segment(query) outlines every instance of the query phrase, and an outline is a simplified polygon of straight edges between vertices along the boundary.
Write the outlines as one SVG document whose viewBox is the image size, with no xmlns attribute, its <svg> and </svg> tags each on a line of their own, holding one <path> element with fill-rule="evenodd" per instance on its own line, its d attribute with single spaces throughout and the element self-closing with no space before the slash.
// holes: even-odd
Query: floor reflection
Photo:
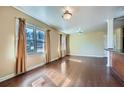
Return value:
<svg viewBox="0 0 124 93">
<path fill-rule="evenodd" d="M 75 59 L 69 58 L 71 59 L 67 59 L 70 61 L 77 62 L 81 63 L 82 61 L 83 60 Z"/>
<path fill-rule="evenodd" d="M 45 76 L 51 81 L 47 81 L 50 82 L 51 82 L 56 86 L 60 86 L 65 87 L 70 85 L 71 81 L 70 79 L 61 73 L 58 72 L 53 69 L 48 69 L 50 70 L 44 71 Z M 40 78 L 33 82 L 32 85 L 34 87 L 39 87 L 44 86 L 44 83 L 47 83 L 45 79 L 42 77 L 40 77 Z M 63 61 L 63 66 L 65 66 L 65 64 Z M 63 67 L 62 67 L 63 69 L 65 68 Z M 64 72 L 64 71 L 63 70 L 63 72 Z"/>
<path fill-rule="evenodd" d="M 64 60 L 61 64 L 61 71 L 64 75 L 66 72 L 66 66 L 67 68 L 66 64 L 67 65 L 65 61 Z"/>
</svg>

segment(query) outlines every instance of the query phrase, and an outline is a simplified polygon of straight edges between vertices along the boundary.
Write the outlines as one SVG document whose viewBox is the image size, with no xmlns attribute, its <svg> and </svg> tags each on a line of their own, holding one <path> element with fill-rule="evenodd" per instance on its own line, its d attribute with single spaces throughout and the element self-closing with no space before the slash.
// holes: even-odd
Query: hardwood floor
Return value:
<svg viewBox="0 0 124 93">
<path fill-rule="evenodd" d="M 52 62 L 41 67 L 37 68 L 22 75 L 20 75 L 11 79 L 8 80 L 1 83 L 0 84 L 1 87 L 29 87 L 33 86 L 50 87 L 61 87 L 59 86 L 67 87 L 65 86 L 72 87 L 119 87 L 123 86 L 111 75 L 110 69 L 105 66 L 106 62 L 106 59 L 102 58 L 81 57 L 74 56 L 67 56 L 57 61 Z"/>
</svg>

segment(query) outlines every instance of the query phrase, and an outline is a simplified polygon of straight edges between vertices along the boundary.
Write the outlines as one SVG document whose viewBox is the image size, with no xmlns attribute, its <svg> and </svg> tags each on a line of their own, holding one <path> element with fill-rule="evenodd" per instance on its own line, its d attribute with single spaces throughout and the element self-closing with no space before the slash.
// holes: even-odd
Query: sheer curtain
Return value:
<svg viewBox="0 0 124 93">
<path fill-rule="evenodd" d="M 19 29 L 18 34 L 18 42 L 17 51 L 16 64 L 16 74 L 20 74 L 25 72 L 26 70 L 25 56 L 25 50 L 26 52 L 25 48 L 26 50 L 25 45 L 26 47 L 25 43 L 26 45 L 25 40 L 26 42 L 25 35 L 25 19 L 19 18 L 19 27 L 18 31 Z"/>
<path fill-rule="evenodd" d="M 66 37 L 66 55 L 69 55 L 70 52 L 69 41 L 70 43 L 69 38 L 69 34 L 67 34 Z"/>
<path fill-rule="evenodd" d="M 60 58 L 64 57 L 65 55 L 66 57 L 66 50 L 67 52 L 66 46 L 66 42 L 67 44 L 66 39 L 66 35 L 64 34 L 60 34 L 60 51 L 59 55 L 60 53 Z"/>
</svg>

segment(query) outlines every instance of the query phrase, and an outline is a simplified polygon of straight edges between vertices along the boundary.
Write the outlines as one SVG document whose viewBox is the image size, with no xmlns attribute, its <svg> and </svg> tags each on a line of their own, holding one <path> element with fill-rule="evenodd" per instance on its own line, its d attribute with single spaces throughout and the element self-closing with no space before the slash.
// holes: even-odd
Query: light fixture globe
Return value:
<svg viewBox="0 0 124 93">
<path fill-rule="evenodd" d="M 70 20 L 72 16 L 72 13 L 71 13 L 67 10 L 66 9 L 62 17 L 62 18 L 66 20 Z"/>
</svg>

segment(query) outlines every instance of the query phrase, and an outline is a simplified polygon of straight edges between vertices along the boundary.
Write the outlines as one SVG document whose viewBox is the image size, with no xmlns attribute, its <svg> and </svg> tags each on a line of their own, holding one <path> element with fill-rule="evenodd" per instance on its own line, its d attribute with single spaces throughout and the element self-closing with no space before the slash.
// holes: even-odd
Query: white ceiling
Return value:
<svg viewBox="0 0 124 93">
<path fill-rule="evenodd" d="M 93 27 L 98 27 L 104 25 L 102 24 L 106 24 L 106 20 L 110 18 L 116 18 L 114 17 L 124 16 L 124 7 L 116 6 L 70 6 L 70 7 L 72 10 L 72 19 L 68 21 L 63 20 L 62 18 L 64 6 L 18 6 L 14 8 L 16 8 L 33 17 L 41 21 L 58 30 L 69 34 L 72 33 L 74 33 L 80 30 L 82 31 L 86 31 L 95 28 Z"/>
</svg>

